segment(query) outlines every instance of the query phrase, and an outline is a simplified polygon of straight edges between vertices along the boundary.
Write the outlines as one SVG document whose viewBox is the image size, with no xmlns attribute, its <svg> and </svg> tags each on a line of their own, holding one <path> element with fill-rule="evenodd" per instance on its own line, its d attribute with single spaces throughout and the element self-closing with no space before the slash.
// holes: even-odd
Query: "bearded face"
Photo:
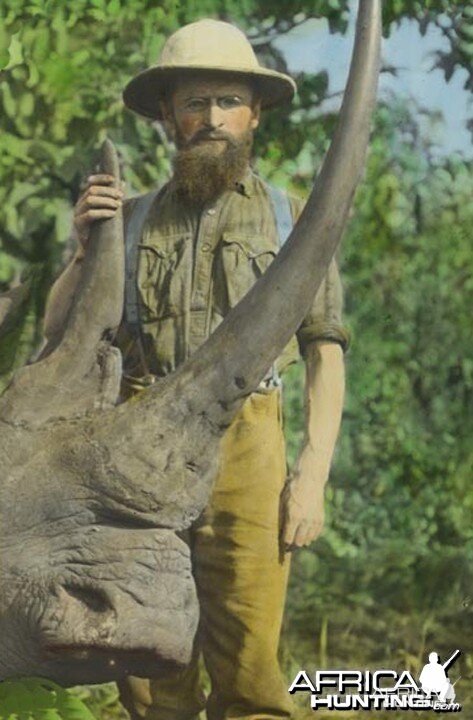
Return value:
<svg viewBox="0 0 473 720">
<path fill-rule="evenodd" d="M 252 85 L 240 80 L 231 81 L 225 74 L 224 79 L 210 75 L 185 77 L 180 80 L 164 113 L 167 126 L 176 144 L 177 152 L 174 161 L 174 183 L 185 202 L 199 208 L 211 203 L 226 190 L 233 189 L 245 174 L 250 160 L 254 131 L 259 121 L 259 103 L 254 100 Z"/>
<path fill-rule="evenodd" d="M 199 133 L 199 137 L 189 143 L 177 145 L 178 149 L 173 162 L 174 178 L 179 194 L 190 204 L 198 207 L 202 207 L 216 200 L 218 196 L 227 190 L 234 188 L 244 175 L 250 160 L 253 137 L 253 130 L 248 130 L 241 138 L 235 138 L 228 134 Z"/>
</svg>

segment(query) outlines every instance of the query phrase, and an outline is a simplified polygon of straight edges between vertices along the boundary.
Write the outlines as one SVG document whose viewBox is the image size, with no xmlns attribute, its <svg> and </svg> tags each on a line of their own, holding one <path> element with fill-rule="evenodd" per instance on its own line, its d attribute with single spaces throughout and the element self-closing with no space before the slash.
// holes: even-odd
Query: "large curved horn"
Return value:
<svg viewBox="0 0 473 720">
<path fill-rule="evenodd" d="M 124 285 L 124 251 L 122 210 L 118 209 L 113 218 L 94 223 L 91 228 L 88 251 L 86 255 L 80 284 L 67 321 L 63 339 L 61 353 L 80 351 L 86 363 L 90 362 L 87 352 L 94 352 L 98 341 L 106 330 L 116 330 L 121 319 L 123 307 Z M 120 188 L 120 172 L 118 156 L 113 143 L 107 139 L 102 144 L 100 166 L 102 172 L 115 177 L 114 188 Z"/>
<path fill-rule="evenodd" d="M 236 407 L 258 384 L 304 318 L 323 279 L 341 237 L 356 187 L 362 172 L 369 136 L 372 113 L 375 103 L 380 61 L 381 19 L 381 0 L 360 0 L 355 41 L 348 82 L 335 135 L 307 204 L 288 241 L 264 275 L 181 371 L 183 379 L 198 376 L 193 395 L 193 408 L 201 401 L 206 414 L 211 414 L 212 400 L 219 423 L 222 417 L 222 407 L 234 412 Z"/>
</svg>

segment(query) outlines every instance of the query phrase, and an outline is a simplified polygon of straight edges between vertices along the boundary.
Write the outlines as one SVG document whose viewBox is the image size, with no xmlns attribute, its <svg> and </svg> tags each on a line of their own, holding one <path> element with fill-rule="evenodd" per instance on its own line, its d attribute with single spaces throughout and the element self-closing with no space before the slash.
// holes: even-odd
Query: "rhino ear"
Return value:
<svg viewBox="0 0 473 720">
<path fill-rule="evenodd" d="M 93 408 L 102 408 L 114 403 L 117 399 L 121 372 L 121 358 L 118 350 L 111 348 L 105 340 L 116 330 L 121 318 L 123 306 L 124 258 L 122 214 L 120 208 L 113 218 L 96 222 L 91 233 L 89 252 L 83 262 L 82 276 L 66 322 L 60 343 L 50 354 L 36 362 L 17 371 L 10 385 L 0 399 L 0 417 L 9 421 L 39 424 L 53 417 L 66 417 L 79 414 Z M 101 171 L 114 176 L 116 187 L 120 184 L 118 157 L 113 144 L 107 139 L 101 149 Z"/>
</svg>

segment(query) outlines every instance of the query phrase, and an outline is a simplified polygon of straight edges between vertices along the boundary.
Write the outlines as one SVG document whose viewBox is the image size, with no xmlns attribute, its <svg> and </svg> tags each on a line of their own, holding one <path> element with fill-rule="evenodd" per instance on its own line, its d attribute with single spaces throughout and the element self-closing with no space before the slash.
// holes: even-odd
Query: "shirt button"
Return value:
<svg viewBox="0 0 473 720">
<path fill-rule="evenodd" d="M 210 251 L 211 247 L 210 243 L 206 242 L 202 244 L 202 252 L 208 252 Z"/>
<path fill-rule="evenodd" d="M 214 208 L 211 208 L 207 210 L 207 214 L 212 216 L 215 215 L 216 211 Z"/>
</svg>

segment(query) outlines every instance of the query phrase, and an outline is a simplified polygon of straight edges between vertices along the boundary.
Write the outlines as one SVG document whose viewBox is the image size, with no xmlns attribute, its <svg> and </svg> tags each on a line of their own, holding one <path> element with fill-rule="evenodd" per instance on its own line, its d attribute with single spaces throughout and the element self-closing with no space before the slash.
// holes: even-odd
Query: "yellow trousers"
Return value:
<svg viewBox="0 0 473 720">
<path fill-rule="evenodd" d="M 200 623 L 192 662 L 186 669 L 159 680 L 147 680 L 131 677 L 119 685 L 122 701 L 133 719 L 160 720 L 192 720 L 206 707 L 208 720 L 247 718 L 262 719 L 290 717 L 291 702 L 280 672 L 277 655 L 289 567 L 289 556 L 282 557 L 279 548 L 279 505 L 286 472 L 284 440 L 282 430 L 280 389 L 264 393 L 254 393 L 247 400 L 222 440 L 220 467 L 208 508 L 190 532 L 194 574 L 200 603 Z M 208 699 L 200 687 L 198 660 L 201 652 L 212 684 Z"/>
</svg>

